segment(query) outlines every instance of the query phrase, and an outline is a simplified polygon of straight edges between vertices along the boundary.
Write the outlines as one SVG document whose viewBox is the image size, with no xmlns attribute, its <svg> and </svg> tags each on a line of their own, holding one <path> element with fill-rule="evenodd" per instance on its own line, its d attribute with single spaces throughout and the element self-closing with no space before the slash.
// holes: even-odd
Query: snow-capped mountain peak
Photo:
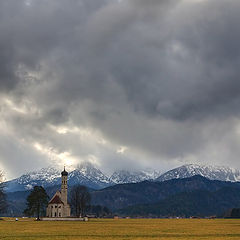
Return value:
<svg viewBox="0 0 240 240">
<path fill-rule="evenodd" d="M 18 183 L 23 183 L 21 184 L 27 183 L 25 182 L 30 180 L 28 179 L 35 180 L 40 180 L 48 182 L 51 182 L 56 178 L 60 176 L 60 173 L 61 171 L 55 168 L 51 167 L 47 168 L 43 168 L 38 171 L 34 171 L 27 173 L 23 175 L 19 178 L 18 179 Z"/>
<path fill-rule="evenodd" d="M 9 191 L 18 191 L 32 189 L 34 186 L 39 185 L 43 186 L 43 187 L 55 185 L 59 182 L 60 184 L 60 176 L 61 172 L 60 170 L 53 167 L 49 167 L 47 168 L 43 168 L 38 171 L 35 171 L 29 172 L 25 174 L 20 177 L 7 182 L 6 183 L 6 190 Z"/>
<path fill-rule="evenodd" d="M 209 179 L 212 180 L 230 181 L 235 182 L 240 180 L 240 171 L 229 167 L 219 166 L 204 165 L 194 164 L 187 164 L 169 171 L 160 176 L 160 177 L 155 180 L 158 181 L 164 181 L 172 179 L 184 178 L 191 177 L 195 175 L 200 175 Z"/>
<path fill-rule="evenodd" d="M 73 171 L 69 173 L 69 184 L 71 185 L 78 184 L 76 183 L 86 185 L 93 188 L 102 188 L 113 184 L 109 181 L 109 177 L 108 177 L 92 164 L 88 162 L 84 162 L 77 166 L 77 168 Z"/>
<path fill-rule="evenodd" d="M 143 181 L 148 180 L 152 180 L 154 179 L 160 175 L 159 172 L 155 171 L 133 171 L 121 170 L 117 170 L 119 171 L 115 171 L 110 178 L 110 180 L 116 184 L 130 183 L 134 183 Z"/>
</svg>

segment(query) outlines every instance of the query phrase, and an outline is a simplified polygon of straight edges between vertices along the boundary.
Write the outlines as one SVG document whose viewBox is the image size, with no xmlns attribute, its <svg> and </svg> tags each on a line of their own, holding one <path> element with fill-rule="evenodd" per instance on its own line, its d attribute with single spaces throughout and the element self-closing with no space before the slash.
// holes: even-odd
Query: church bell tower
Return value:
<svg viewBox="0 0 240 240">
<path fill-rule="evenodd" d="M 61 192 L 61 196 L 62 202 L 65 204 L 63 205 L 67 205 L 67 189 L 68 191 L 67 183 L 68 173 L 65 169 L 65 165 L 64 167 L 64 172 L 63 170 L 61 174 L 62 176 Z"/>
<path fill-rule="evenodd" d="M 71 208 L 69 204 L 68 205 L 67 196 L 68 187 L 67 183 L 68 173 L 65 169 L 65 165 L 64 167 L 64 169 L 61 173 L 61 177 L 62 181 L 61 186 L 61 192 L 59 191 L 57 191 L 49 202 L 48 205 L 46 212 L 46 216 L 50 218 L 61 218 L 70 217 L 71 215 Z"/>
</svg>

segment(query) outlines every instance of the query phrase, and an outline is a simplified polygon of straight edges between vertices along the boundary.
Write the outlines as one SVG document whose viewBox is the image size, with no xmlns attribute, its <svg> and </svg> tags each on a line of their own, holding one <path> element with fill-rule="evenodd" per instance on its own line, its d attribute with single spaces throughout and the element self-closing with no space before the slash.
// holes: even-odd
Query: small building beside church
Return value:
<svg viewBox="0 0 240 240">
<path fill-rule="evenodd" d="M 71 211 L 70 205 L 68 204 L 67 195 L 68 188 L 67 183 L 68 173 L 65 169 L 65 166 L 64 169 L 61 174 L 62 178 L 61 187 L 61 191 L 57 191 L 51 199 L 48 204 L 48 206 L 46 210 L 46 216 L 50 218 L 55 218 L 70 217 Z"/>
</svg>

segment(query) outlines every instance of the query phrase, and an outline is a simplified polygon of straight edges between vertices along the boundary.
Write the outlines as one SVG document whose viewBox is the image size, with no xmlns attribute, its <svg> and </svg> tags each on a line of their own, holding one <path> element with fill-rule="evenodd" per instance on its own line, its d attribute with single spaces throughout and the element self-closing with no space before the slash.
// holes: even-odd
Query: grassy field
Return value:
<svg viewBox="0 0 240 240">
<path fill-rule="evenodd" d="M 187 239 L 191 240 L 212 239 L 217 240 L 240 239 L 240 220 L 230 220 L 216 219 L 212 220 L 190 219 L 131 219 L 91 220 L 88 222 L 45 222 L 47 221 L 38 222 L 27 219 L 21 219 L 17 222 L 11 219 L 6 219 L 0 222 L 0 239 L 10 240 L 19 239 L 29 240 L 32 239 L 56 239 L 60 240 L 65 239 L 89 239 L 93 240 L 102 239 L 106 240 L 113 239 L 159 239 L 164 240 Z"/>
</svg>

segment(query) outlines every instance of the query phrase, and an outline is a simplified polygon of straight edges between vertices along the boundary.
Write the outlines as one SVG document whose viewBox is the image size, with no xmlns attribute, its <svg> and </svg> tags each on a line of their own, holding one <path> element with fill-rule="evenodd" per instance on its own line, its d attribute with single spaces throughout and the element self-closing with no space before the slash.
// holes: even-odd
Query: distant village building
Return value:
<svg viewBox="0 0 240 240">
<path fill-rule="evenodd" d="M 46 212 L 46 216 L 49 217 L 53 218 L 66 217 L 70 217 L 71 211 L 70 205 L 68 204 L 67 199 L 67 189 L 68 189 L 67 185 L 67 181 L 68 173 L 65 169 L 65 167 L 64 166 L 64 170 L 61 174 L 62 176 L 61 191 L 57 191 L 49 202 L 48 205 Z"/>
</svg>

